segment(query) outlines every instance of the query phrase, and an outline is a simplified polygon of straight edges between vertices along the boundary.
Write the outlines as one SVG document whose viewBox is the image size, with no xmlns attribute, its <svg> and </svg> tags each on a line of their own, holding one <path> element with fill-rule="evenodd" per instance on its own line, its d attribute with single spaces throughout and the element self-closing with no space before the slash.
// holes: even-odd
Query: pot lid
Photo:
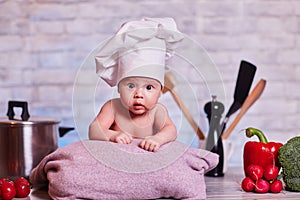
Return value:
<svg viewBox="0 0 300 200">
<path fill-rule="evenodd" d="M 55 118 L 45 117 L 30 116 L 28 109 L 28 103 L 25 101 L 9 101 L 8 104 L 8 108 L 7 117 L 0 117 L 0 126 L 8 126 L 6 125 L 14 126 L 33 125 L 44 125 L 49 124 L 47 125 L 56 124 L 60 122 L 61 121 Z M 14 109 L 15 107 L 19 107 L 22 109 L 22 113 L 21 116 L 17 117 L 15 117 Z"/>
<path fill-rule="evenodd" d="M 27 121 L 23 121 L 22 119 L 17 119 L 9 120 L 8 117 L 0 117 L 0 126 L 4 126 L 11 125 L 15 126 L 22 125 L 20 126 L 27 125 L 47 125 L 56 124 L 60 123 L 60 120 L 56 118 L 44 117 L 31 116 Z"/>
</svg>

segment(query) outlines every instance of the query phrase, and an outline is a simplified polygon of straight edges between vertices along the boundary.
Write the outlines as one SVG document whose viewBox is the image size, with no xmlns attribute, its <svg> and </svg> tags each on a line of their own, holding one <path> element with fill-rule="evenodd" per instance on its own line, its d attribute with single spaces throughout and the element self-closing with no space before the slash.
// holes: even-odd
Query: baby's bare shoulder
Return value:
<svg viewBox="0 0 300 200">
<path fill-rule="evenodd" d="M 115 98 L 108 101 L 109 102 L 112 104 L 116 104 L 117 105 L 121 104 L 121 102 L 120 98 Z"/>
<path fill-rule="evenodd" d="M 109 110 L 113 111 L 115 108 L 119 106 L 121 102 L 120 103 L 120 99 L 116 98 L 117 99 L 111 99 L 104 103 L 104 104 L 101 109 L 102 110 Z"/>
<path fill-rule="evenodd" d="M 155 110 L 156 109 L 159 111 L 166 111 L 167 109 L 165 105 L 161 103 L 157 103 L 155 106 Z"/>
<path fill-rule="evenodd" d="M 163 115 L 164 115 L 168 114 L 168 110 L 167 110 L 166 106 L 160 103 L 157 103 L 152 111 L 154 115 L 155 116 L 160 115 L 158 116 Z"/>
<path fill-rule="evenodd" d="M 116 106 L 120 104 L 121 104 L 120 98 L 113 98 L 115 99 L 111 99 L 106 102 L 105 102 L 103 106 Z"/>
</svg>

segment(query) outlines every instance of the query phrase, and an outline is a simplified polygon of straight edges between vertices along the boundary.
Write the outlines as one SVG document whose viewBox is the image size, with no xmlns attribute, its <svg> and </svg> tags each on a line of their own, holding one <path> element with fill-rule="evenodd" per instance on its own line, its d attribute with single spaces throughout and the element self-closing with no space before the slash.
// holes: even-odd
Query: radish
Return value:
<svg viewBox="0 0 300 200">
<path fill-rule="evenodd" d="M 263 179 L 259 179 L 256 183 L 255 187 L 255 191 L 258 193 L 264 193 L 268 192 L 270 187 L 268 182 L 267 181 Z"/>
<path fill-rule="evenodd" d="M 241 185 L 242 189 L 246 192 L 250 192 L 253 191 L 255 183 L 254 182 L 251 178 L 247 177 L 245 177 L 242 182 Z"/>
<path fill-rule="evenodd" d="M 276 179 L 278 175 L 279 171 L 277 166 L 273 165 L 269 165 L 264 169 L 264 173 L 263 175 L 265 179 L 270 181 Z"/>
<path fill-rule="evenodd" d="M 246 170 L 246 176 L 250 177 L 251 179 L 255 181 L 261 179 L 263 176 L 263 168 L 261 166 L 253 164 L 252 164 L 248 166 Z"/>
<path fill-rule="evenodd" d="M 274 193 L 278 193 L 283 189 L 283 185 L 281 181 L 279 180 L 275 180 L 275 181 L 271 183 L 270 187 L 270 191 Z"/>
</svg>

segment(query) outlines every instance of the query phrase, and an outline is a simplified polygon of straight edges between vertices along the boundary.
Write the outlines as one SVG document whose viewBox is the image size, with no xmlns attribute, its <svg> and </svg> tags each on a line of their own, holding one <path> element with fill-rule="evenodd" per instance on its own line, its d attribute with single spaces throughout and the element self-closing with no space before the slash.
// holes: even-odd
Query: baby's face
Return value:
<svg viewBox="0 0 300 200">
<path fill-rule="evenodd" d="M 119 84 L 119 90 L 121 101 L 124 107 L 125 107 L 133 114 L 137 115 L 141 115 L 152 109 L 157 103 L 160 96 L 162 92 L 161 91 L 161 84 L 157 81 L 154 79 L 142 77 L 130 77 L 123 79 Z"/>
</svg>

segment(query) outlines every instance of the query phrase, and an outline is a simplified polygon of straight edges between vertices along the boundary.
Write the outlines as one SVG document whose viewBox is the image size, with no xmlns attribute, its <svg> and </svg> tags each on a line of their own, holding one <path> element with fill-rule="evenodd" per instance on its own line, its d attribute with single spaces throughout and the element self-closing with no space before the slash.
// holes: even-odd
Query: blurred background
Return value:
<svg viewBox="0 0 300 200">
<path fill-rule="evenodd" d="M 290 138 L 299 134 L 300 122 L 300 93 L 298 87 L 300 83 L 300 1 L 296 0 L 190 0 L 186 1 L 174 0 L 125 0 L 103 1 L 81 0 L 0 0 L 0 110 L 1 116 L 5 116 L 7 111 L 7 101 L 12 100 L 28 101 L 31 115 L 56 117 L 62 120 L 61 126 L 75 126 L 82 139 L 86 135 L 88 123 L 94 118 L 102 104 L 116 93 L 97 79 L 91 52 L 100 44 L 111 36 L 125 21 L 138 20 L 144 17 L 171 17 L 175 19 L 179 30 L 191 38 L 201 47 L 216 69 L 221 80 L 225 96 L 221 98 L 226 112 L 233 101 L 233 95 L 240 62 L 245 59 L 257 66 L 257 70 L 252 87 L 262 78 L 267 79 L 267 85 L 261 97 L 249 110 L 234 130 L 228 139 L 234 144 L 234 153 L 230 160 L 229 165 L 237 165 L 241 166 L 243 145 L 247 140 L 242 129 L 252 126 L 263 130 L 270 141 L 279 141 L 284 143 Z M 207 134 L 208 128 L 208 122 L 203 109 L 205 103 L 212 99 L 202 78 L 193 76 L 189 70 L 184 70 L 182 76 L 191 81 L 192 89 L 192 94 L 179 79 L 175 89 L 180 95 L 202 130 Z M 170 94 L 166 93 L 161 101 L 167 103 L 170 110 L 170 115 L 180 122 L 185 131 L 180 133 L 180 140 L 187 143 L 191 143 L 190 136 L 194 147 L 198 145 L 197 137 L 178 109 Z M 94 95 L 95 104 L 85 104 L 85 93 Z M 236 114 L 231 116 L 229 123 L 235 118 Z M 93 110 L 92 115 L 84 110 Z"/>
</svg>

